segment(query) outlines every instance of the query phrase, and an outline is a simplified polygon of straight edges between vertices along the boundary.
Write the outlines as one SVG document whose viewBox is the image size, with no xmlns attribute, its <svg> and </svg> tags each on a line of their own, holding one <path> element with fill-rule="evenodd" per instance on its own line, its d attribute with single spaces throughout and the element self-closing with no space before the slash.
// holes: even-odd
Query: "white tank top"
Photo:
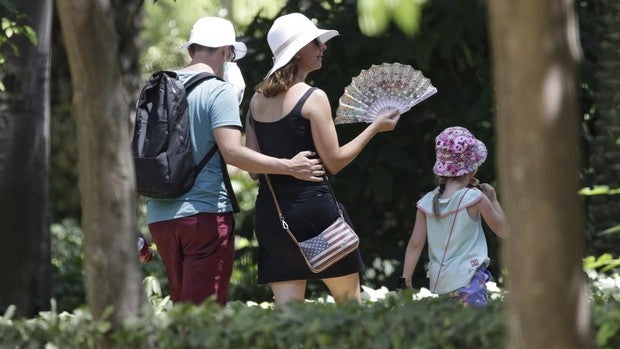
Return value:
<svg viewBox="0 0 620 349">
<path fill-rule="evenodd" d="M 477 188 L 463 188 L 450 197 L 439 199 L 439 216 L 433 215 L 433 202 L 434 192 L 429 192 L 417 202 L 417 207 L 426 214 L 429 262 L 427 275 L 430 279 L 429 288 L 432 292 L 439 294 L 447 293 L 469 284 L 475 272 L 479 267 L 488 265 L 489 261 L 486 238 L 482 227 L 480 214 L 474 221 L 465 209 L 479 202 L 484 194 Z"/>
</svg>

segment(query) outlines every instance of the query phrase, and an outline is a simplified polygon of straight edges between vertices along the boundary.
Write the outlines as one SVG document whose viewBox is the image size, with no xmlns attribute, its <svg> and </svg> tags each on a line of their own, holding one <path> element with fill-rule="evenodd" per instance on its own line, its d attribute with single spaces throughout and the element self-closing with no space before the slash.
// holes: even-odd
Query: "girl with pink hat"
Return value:
<svg viewBox="0 0 620 349">
<path fill-rule="evenodd" d="M 481 306 L 487 304 L 487 291 L 485 283 L 491 279 L 491 275 L 486 268 L 490 262 L 487 251 L 487 244 L 482 226 L 482 218 L 493 231 L 500 237 L 505 218 L 503 210 L 497 199 L 495 189 L 487 183 L 479 184 L 474 177 L 480 165 L 487 159 L 487 147 L 465 128 L 456 126 L 443 130 L 435 139 L 436 161 L 432 171 L 438 177 L 439 186 L 434 190 L 424 195 L 417 203 L 417 210 L 415 224 L 406 251 L 401 282 L 401 288 L 411 288 L 411 278 L 427 239 L 429 260 L 427 276 L 430 280 L 430 291 L 437 294 L 446 294 L 466 305 Z"/>
<path fill-rule="evenodd" d="M 329 101 L 324 91 L 309 85 L 306 81 L 308 74 L 321 68 L 323 55 L 326 48 L 325 42 L 338 35 L 338 31 L 320 29 L 307 17 L 299 13 L 292 13 L 277 18 L 266 36 L 273 55 L 273 65 L 262 82 L 258 85 L 250 103 L 246 136 L 246 145 L 267 155 L 288 158 L 300 149 L 316 151 L 327 171 L 334 175 L 351 162 L 377 133 L 394 130 L 400 116 L 397 110 L 385 113 L 347 144 L 340 146 L 332 116 Z M 361 303 L 359 272 L 364 269 L 360 253 L 356 250 L 321 272 L 316 273 L 310 270 L 294 241 L 284 229 L 265 177 L 260 175 L 260 186 L 256 201 L 255 230 L 259 245 L 258 264 L 258 283 L 269 284 L 274 295 L 276 305 L 280 306 L 289 301 L 304 301 L 307 279 L 321 279 L 338 304 L 350 299 Z M 269 175 L 280 207 L 288 225 L 298 241 L 303 241 L 315 236 L 330 225 L 339 215 L 337 206 L 326 180 L 319 183 L 303 182 L 289 176 Z M 343 205 L 338 204 L 343 211 L 344 218 L 351 225 Z"/>
</svg>

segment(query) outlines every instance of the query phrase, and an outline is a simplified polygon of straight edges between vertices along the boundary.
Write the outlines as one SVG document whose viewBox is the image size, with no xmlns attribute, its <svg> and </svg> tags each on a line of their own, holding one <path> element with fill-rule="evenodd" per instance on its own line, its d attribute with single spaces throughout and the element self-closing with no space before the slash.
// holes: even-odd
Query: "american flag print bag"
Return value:
<svg viewBox="0 0 620 349">
<path fill-rule="evenodd" d="M 307 240 L 297 243 L 311 271 L 317 273 L 324 270 L 356 249 L 359 244 L 359 239 L 357 235 L 344 219 L 343 216 L 339 216 L 336 221 L 318 235 Z"/>
<path fill-rule="evenodd" d="M 326 269 L 355 250 L 359 244 L 359 237 L 344 219 L 342 210 L 338 204 L 330 184 L 326 176 L 330 190 L 336 204 L 339 215 L 335 222 L 325 229 L 318 235 L 307 240 L 299 242 L 290 231 L 279 206 L 272 184 L 268 175 L 264 176 L 272 194 L 279 217 L 283 228 L 289 235 L 297 245 L 309 268 L 313 273 L 318 273 Z"/>
</svg>

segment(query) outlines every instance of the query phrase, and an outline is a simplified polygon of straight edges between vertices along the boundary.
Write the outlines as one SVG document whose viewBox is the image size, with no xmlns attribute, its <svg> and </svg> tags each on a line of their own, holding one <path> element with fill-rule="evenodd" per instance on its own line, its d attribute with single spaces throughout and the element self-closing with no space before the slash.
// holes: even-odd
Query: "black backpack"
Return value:
<svg viewBox="0 0 620 349">
<path fill-rule="evenodd" d="M 189 111 L 187 97 L 194 88 L 204 81 L 213 78 L 221 79 L 210 73 L 200 73 L 194 76 L 184 84 L 180 81 L 177 74 L 171 71 L 158 71 L 151 76 L 141 91 L 136 109 L 134 132 L 132 143 L 136 180 L 137 194 L 152 198 L 175 198 L 181 196 L 192 188 L 196 177 L 205 165 L 218 149 L 216 144 L 197 165 L 194 161 L 190 133 Z M 227 190 L 235 211 L 238 212 L 238 207 L 223 158 L 221 164 Z"/>
</svg>

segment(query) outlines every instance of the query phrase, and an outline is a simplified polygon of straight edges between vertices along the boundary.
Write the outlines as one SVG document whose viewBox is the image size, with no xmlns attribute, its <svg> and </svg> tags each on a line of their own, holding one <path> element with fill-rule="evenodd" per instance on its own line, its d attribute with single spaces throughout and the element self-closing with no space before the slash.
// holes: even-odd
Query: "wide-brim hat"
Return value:
<svg viewBox="0 0 620 349">
<path fill-rule="evenodd" d="M 238 60 L 245 56 L 247 52 L 247 48 L 244 43 L 236 41 L 236 34 L 232 23 L 224 18 L 216 17 L 204 17 L 197 20 L 194 24 L 191 31 L 189 41 L 184 44 L 179 48 L 184 49 L 188 47 L 192 44 L 197 44 L 203 46 L 215 48 L 219 47 L 230 46 L 234 46 L 235 56 L 234 60 Z"/>
<path fill-rule="evenodd" d="M 444 130 L 436 137 L 435 142 L 436 161 L 433 167 L 433 173 L 439 176 L 448 177 L 457 177 L 474 172 L 486 160 L 488 152 L 484 143 L 474 137 L 470 131 L 463 127 L 455 126 Z"/>
<path fill-rule="evenodd" d="M 280 17 L 275 20 L 267 35 L 267 40 L 273 55 L 273 66 L 266 75 L 266 78 L 285 65 L 292 59 L 297 52 L 307 44 L 317 38 L 323 43 L 340 34 L 335 30 L 318 29 L 315 24 L 303 14 L 299 13 L 292 13 Z"/>
</svg>

